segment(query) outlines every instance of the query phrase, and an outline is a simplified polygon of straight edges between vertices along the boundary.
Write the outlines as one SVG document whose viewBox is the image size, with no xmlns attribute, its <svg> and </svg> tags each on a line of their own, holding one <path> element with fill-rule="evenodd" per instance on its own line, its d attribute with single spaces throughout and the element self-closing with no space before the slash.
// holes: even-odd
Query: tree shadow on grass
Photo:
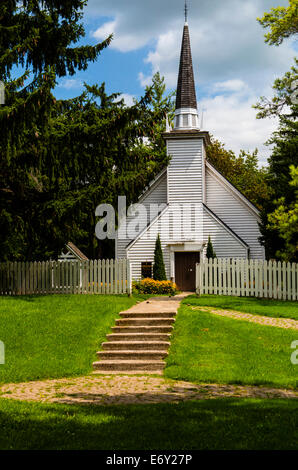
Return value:
<svg viewBox="0 0 298 470">
<path fill-rule="evenodd" d="M 31 294 L 33 295 L 15 295 L 3 296 L 2 299 L 9 302 L 9 301 L 13 301 L 17 300 L 20 302 L 32 302 L 40 300 L 40 299 L 45 297 L 47 295 L 41 294 L 37 295 Z"/>
<path fill-rule="evenodd" d="M 170 404 L 124 405 L 112 406 L 45 404 L 0 400 L 0 424 L 1 430 L 0 449 L 82 449 L 105 450 L 159 450 L 240 449 L 297 449 L 298 435 L 298 405 L 297 400 L 216 399 Z"/>
</svg>

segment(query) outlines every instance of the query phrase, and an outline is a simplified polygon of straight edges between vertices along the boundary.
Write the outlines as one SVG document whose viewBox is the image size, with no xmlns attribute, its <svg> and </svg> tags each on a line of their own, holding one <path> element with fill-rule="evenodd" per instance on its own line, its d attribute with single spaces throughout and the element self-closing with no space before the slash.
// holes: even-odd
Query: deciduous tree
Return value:
<svg viewBox="0 0 298 470">
<path fill-rule="evenodd" d="M 295 188 L 290 184 L 291 178 L 290 165 L 298 166 L 298 124 L 297 120 L 298 114 L 298 62 L 295 58 L 295 65 L 281 78 L 274 81 L 273 89 L 275 94 L 271 100 L 263 96 L 255 106 L 258 111 L 258 118 L 276 117 L 279 121 L 279 127 L 268 142 L 273 148 L 269 161 L 267 181 L 270 188 L 270 198 L 264 201 L 261 215 L 262 221 L 261 225 L 262 241 L 265 247 L 267 258 L 292 259 L 296 259 L 294 254 L 289 248 L 288 234 L 284 237 L 277 222 L 277 215 L 284 221 L 285 208 L 295 205 L 296 197 Z M 264 27 L 271 27 L 270 33 L 266 34 L 266 41 L 270 44 L 278 45 L 286 38 L 297 34 L 298 30 L 298 0 L 290 0 L 288 8 L 279 7 L 264 15 L 264 19 L 258 19 Z M 276 204 L 278 200 L 282 202 L 276 213 Z"/>
<path fill-rule="evenodd" d="M 207 158 L 210 163 L 241 192 L 255 205 L 259 208 L 261 208 L 264 200 L 269 199 L 269 189 L 266 180 L 266 174 L 267 172 L 265 168 L 259 168 L 258 163 L 258 151 L 256 150 L 252 153 L 241 151 L 239 156 L 237 157 L 233 151 L 226 149 L 224 144 L 213 138 L 211 140 L 211 145 L 207 147 Z"/>
<path fill-rule="evenodd" d="M 265 36 L 265 41 L 271 45 L 280 45 L 285 39 L 298 34 L 298 0 L 289 0 L 289 5 L 286 7 L 282 7 L 272 8 L 269 13 L 265 13 L 263 17 L 257 19 L 263 27 L 269 29 L 269 31 Z"/>
</svg>

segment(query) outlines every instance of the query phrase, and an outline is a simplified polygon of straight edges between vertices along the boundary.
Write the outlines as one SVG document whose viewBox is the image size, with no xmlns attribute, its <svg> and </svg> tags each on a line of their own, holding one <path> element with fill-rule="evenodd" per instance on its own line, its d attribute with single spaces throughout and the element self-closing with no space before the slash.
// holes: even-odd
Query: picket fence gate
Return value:
<svg viewBox="0 0 298 470">
<path fill-rule="evenodd" d="M 70 261 L 18 262 L 10 262 L 0 263 L 0 295 L 55 294 L 131 294 L 132 287 L 131 268 L 129 260 L 121 259 L 116 260 Z"/>
<path fill-rule="evenodd" d="M 290 300 L 298 300 L 298 264 L 272 261 L 236 259 L 209 259 L 196 265 L 196 294 L 211 294 L 237 296 L 252 296 L 262 298 Z"/>
</svg>

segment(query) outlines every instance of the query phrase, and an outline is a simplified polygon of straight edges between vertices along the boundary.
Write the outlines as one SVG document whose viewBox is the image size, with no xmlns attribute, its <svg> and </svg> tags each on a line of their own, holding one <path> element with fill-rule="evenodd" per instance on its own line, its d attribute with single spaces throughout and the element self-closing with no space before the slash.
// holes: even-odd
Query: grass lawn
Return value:
<svg viewBox="0 0 298 470">
<path fill-rule="evenodd" d="M 187 303 L 196 306 L 200 305 L 240 311 L 241 312 L 250 313 L 258 315 L 268 316 L 278 318 L 289 318 L 298 320 L 298 301 L 288 301 L 264 299 L 260 299 L 252 297 L 236 297 L 230 296 L 208 295 L 203 295 L 199 297 L 194 295 L 187 298 Z"/>
<path fill-rule="evenodd" d="M 123 406 L 88 406 L 29 403 L 1 399 L 0 404 L 0 446 L 1 450 L 12 449 L 53 449 L 144 450 L 154 450 L 158 449 L 169 450 L 230 449 L 298 449 L 298 404 L 296 400 L 226 399 L 203 400 L 176 404 L 135 405 Z"/>
<path fill-rule="evenodd" d="M 244 321 L 221 317 L 197 310 L 193 310 L 186 304 L 199 305 L 202 299 L 187 298 L 182 303 L 176 321 L 165 373 L 166 377 L 204 383 L 223 383 L 265 385 L 276 387 L 296 388 L 298 384 L 298 366 L 292 364 L 290 360 L 292 352 L 291 344 L 294 340 L 298 340 L 298 332 L 293 330 L 286 330 L 279 328 L 260 325 Z"/>
<path fill-rule="evenodd" d="M 126 296 L 53 295 L 46 296 L 0 297 L 0 339 L 5 345 L 6 365 L 0 365 L 0 383 L 16 382 L 33 380 L 81 375 L 91 372 L 92 368 L 92 363 L 96 358 L 95 354 L 110 328 L 113 325 L 119 311 L 129 308 L 139 300 L 143 300 L 144 296 L 130 298 Z"/>
<path fill-rule="evenodd" d="M 229 398 L 192 401 L 183 403 L 105 406 L 49 404 L 0 399 L 0 449 L 46 449 L 141 450 L 258 449 L 298 449 L 298 400 L 288 399 L 247 399 Z M 82 375 L 91 372 L 94 355 L 121 310 L 127 309 L 138 300 L 143 300 L 149 296 L 128 297 L 124 296 L 86 296 L 59 295 L 0 298 L 0 338 L 6 345 L 6 364 L 0 366 L 0 383 L 14 382 Z M 287 387 L 297 387 L 297 366 L 290 364 L 291 342 L 298 339 L 297 332 L 268 327 L 221 317 L 191 309 L 191 305 L 199 305 L 202 300 L 192 296 L 183 301 L 176 323 L 165 375 L 169 377 L 197 382 L 260 384 Z M 206 296 L 205 305 L 210 305 L 211 296 Z M 233 305 L 232 309 L 247 311 Z"/>
</svg>

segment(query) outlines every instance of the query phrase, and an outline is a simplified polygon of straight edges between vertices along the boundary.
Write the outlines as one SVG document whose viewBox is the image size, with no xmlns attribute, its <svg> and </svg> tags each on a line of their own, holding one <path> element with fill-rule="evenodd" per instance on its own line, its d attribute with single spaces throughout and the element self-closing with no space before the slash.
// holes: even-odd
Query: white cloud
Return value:
<svg viewBox="0 0 298 470">
<path fill-rule="evenodd" d="M 83 86 L 83 82 L 81 80 L 77 79 L 63 79 L 58 85 L 59 88 L 63 88 L 68 90 L 81 88 Z"/>
<path fill-rule="evenodd" d="M 110 48 L 117 50 L 124 53 L 136 50 L 141 48 L 145 46 L 150 40 L 150 36 L 145 33 L 140 33 L 137 38 L 134 29 L 126 30 L 120 19 L 117 18 L 116 20 L 107 22 L 102 25 L 97 29 L 91 33 L 91 36 L 98 40 L 102 40 L 106 39 L 109 35 L 113 34 L 113 40 L 110 45 Z"/>
<path fill-rule="evenodd" d="M 275 6 L 288 4 L 287 0 L 206 0 L 200 0 L 200 2 L 190 2 L 189 19 L 195 77 L 198 85 L 202 87 L 210 86 L 214 83 L 226 81 L 241 80 L 260 91 L 273 82 L 273 78 L 280 75 L 289 69 L 294 53 L 291 42 L 287 41 L 279 47 L 272 47 L 264 43 L 264 30 L 256 19 Z M 111 33 L 115 34 L 110 48 L 123 52 L 139 50 L 146 46 L 150 48 L 144 62 L 151 67 L 151 76 L 158 70 L 165 76 L 167 85 L 172 88 L 176 86 L 183 21 L 183 0 L 150 0 L 145 1 L 135 0 L 113 0 L 109 2 L 105 0 L 89 0 L 86 9 L 87 18 L 92 16 L 93 22 L 97 15 L 106 19 L 92 34 L 97 40 L 103 40 Z M 140 70 L 140 72 L 148 76 L 148 71 Z M 142 83 L 144 78 L 140 74 L 139 79 Z"/>
<path fill-rule="evenodd" d="M 139 81 L 142 87 L 145 88 L 146 86 L 150 86 L 152 82 L 152 75 L 146 76 L 141 72 L 140 72 L 138 76 Z"/>
<path fill-rule="evenodd" d="M 293 61 L 294 51 L 289 42 L 285 43 L 278 48 L 266 45 L 263 39 L 263 31 L 259 29 L 254 16 L 243 27 L 244 33 L 238 24 L 224 22 L 222 25 L 218 22 L 203 25 L 194 21 L 190 25 L 190 30 L 193 61 L 196 84 L 200 87 L 206 87 L 218 82 L 231 82 L 235 80 L 245 82 L 249 81 L 254 88 L 262 92 L 264 86 L 272 84 L 274 78 L 283 74 L 289 69 Z M 155 47 L 147 55 L 145 63 L 150 64 L 153 74 L 157 69 L 166 79 L 167 85 L 172 88 L 176 86 L 181 43 L 182 29 L 181 24 L 176 28 L 161 34 L 157 38 Z"/>
<path fill-rule="evenodd" d="M 116 26 L 117 25 L 116 21 L 111 21 L 105 23 L 95 31 L 90 34 L 95 38 L 101 40 L 103 40 L 115 32 Z"/>
<path fill-rule="evenodd" d="M 213 86 L 214 91 L 217 92 L 236 92 L 243 91 L 248 86 L 241 80 L 227 80 L 227 81 L 215 83 Z"/>
<path fill-rule="evenodd" d="M 121 27 L 121 23 L 117 20 L 114 21 L 106 22 L 95 31 L 91 33 L 92 37 L 98 40 L 102 40 L 106 39 L 109 35 L 113 34 L 113 40 L 111 43 L 110 47 L 117 50 L 121 52 L 129 52 L 135 50 L 144 46 L 147 41 L 147 37 L 139 38 L 137 42 L 133 30 L 132 33 L 124 31 Z"/>
<path fill-rule="evenodd" d="M 181 26 L 179 34 L 177 34 L 177 31 L 171 30 L 159 36 L 157 41 L 155 50 L 148 53 L 144 63 L 150 64 L 152 69 L 152 75 L 158 71 L 165 77 L 167 85 L 170 87 L 176 86 L 180 51 L 181 39 Z"/>
<path fill-rule="evenodd" d="M 272 85 L 275 79 L 282 76 L 292 66 L 295 50 L 290 40 L 278 47 L 267 46 L 264 41 L 264 30 L 256 19 L 274 7 L 288 5 L 288 0 L 202 0 L 190 2 L 189 22 L 195 78 L 201 108 L 207 108 L 204 127 L 224 142 L 237 153 L 240 149 L 251 150 L 258 146 L 264 162 L 270 151 L 263 145 L 277 125 L 274 120 L 256 120 L 256 111 L 251 107 L 263 95 L 268 96 L 272 94 Z M 92 34 L 96 39 L 103 40 L 113 31 L 115 37 L 110 47 L 123 53 L 139 50 L 146 46 L 144 66 L 135 78 L 143 87 L 149 85 L 153 74 L 158 71 L 164 76 L 168 88 L 176 88 L 183 23 L 183 10 L 184 2 L 180 0 L 124 0 L 113 0 L 109 3 L 104 0 L 89 0 L 87 8 L 87 16 L 104 18 L 104 23 Z"/>
<path fill-rule="evenodd" d="M 200 116 L 203 109 L 204 111 L 204 120 L 203 129 L 208 131 L 216 138 L 226 144 L 226 148 L 233 150 L 238 155 L 241 149 L 252 152 L 257 147 L 259 151 L 260 164 L 266 164 L 266 161 L 270 154 L 270 149 L 264 145 L 271 135 L 277 128 L 277 121 L 274 119 L 256 120 L 256 111 L 251 107 L 257 101 L 257 97 L 250 93 L 248 94 L 237 93 L 229 95 L 218 95 L 214 97 L 204 98 L 199 104 Z"/>
<path fill-rule="evenodd" d="M 118 99 L 124 99 L 125 104 L 129 107 L 134 105 L 134 100 L 135 96 L 131 95 L 132 94 L 123 93 L 115 100 L 118 101 L 120 100 Z"/>
<path fill-rule="evenodd" d="M 264 30 L 256 19 L 272 7 L 280 5 L 287 5 L 287 0 L 209 0 L 200 0 L 200 2 L 190 2 L 189 20 L 196 80 L 202 84 L 236 79 L 251 80 L 257 86 L 261 87 L 263 82 L 272 83 L 271 76 L 287 70 L 294 54 L 290 41 L 277 48 L 264 44 Z M 145 61 L 151 65 L 152 75 L 157 69 L 166 77 L 168 86 L 172 87 L 176 86 L 176 79 L 180 48 L 183 19 L 183 0 L 152 0 L 148 1 L 132 0 L 113 0 L 109 2 L 105 0 L 89 0 L 86 11 L 93 19 L 98 15 L 111 19 L 103 23 L 93 34 L 94 38 L 102 40 L 114 32 L 114 39 L 109 47 L 123 52 L 138 50 L 146 46 L 151 48 Z"/>
</svg>

